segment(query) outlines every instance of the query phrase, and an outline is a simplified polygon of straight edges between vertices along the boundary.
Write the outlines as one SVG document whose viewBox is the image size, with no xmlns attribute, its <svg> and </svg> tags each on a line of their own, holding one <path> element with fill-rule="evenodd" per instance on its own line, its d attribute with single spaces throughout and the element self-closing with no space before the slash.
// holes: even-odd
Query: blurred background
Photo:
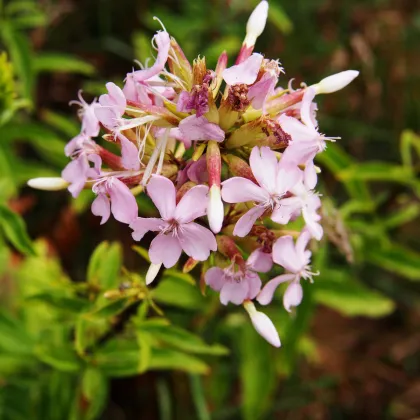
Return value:
<svg viewBox="0 0 420 420">
<path fill-rule="evenodd" d="M 280 296 L 267 311 L 279 330 L 283 348 L 274 350 L 254 332 L 242 308 L 221 306 L 215 293 L 202 296 L 197 285 L 201 272 L 184 273 L 175 269 L 166 271 L 151 291 L 141 287 L 146 262 L 144 248 L 133 248 L 129 229 L 112 220 L 102 227 L 89 210 L 93 193 L 86 191 L 74 201 L 67 192 L 38 192 L 24 186 L 30 177 L 59 175 L 67 161 L 62 147 L 80 131 L 76 107 L 68 107 L 80 88 L 90 100 L 104 92 L 104 82 L 113 81 L 120 85 L 137 60 L 144 62 L 152 54 L 150 39 L 159 26 L 152 16 L 158 16 L 191 60 L 201 54 L 212 69 L 221 51 L 227 50 L 232 65 L 243 40 L 246 22 L 257 0 L 0 0 L 0 419 L 20 420 L 101 419 L 123 420 L 146 419 L 250 420 L 261 419 L 413 419 L 420 416 L 420 179 L 420 71 L 420 3 L 414 0 L 270 0 L 269 20 L 255 50 L 280 61 L 286 70 L 282 84 L 295 77 L 295 86 L 315 83 L 327 75 L 347 69 L 360 70 L 360 76 L 345 90 L 319 98 L 319 120 L 321 131 L 342 138 L 319 156 L 325 237 L 315 252 L 314 268 L 322 272 L 313 285 L 305 285 L 305 301 L 291 317 L 283 310 Z M 102 297 L 107 290 L 114 300 Z"/>
</svg>

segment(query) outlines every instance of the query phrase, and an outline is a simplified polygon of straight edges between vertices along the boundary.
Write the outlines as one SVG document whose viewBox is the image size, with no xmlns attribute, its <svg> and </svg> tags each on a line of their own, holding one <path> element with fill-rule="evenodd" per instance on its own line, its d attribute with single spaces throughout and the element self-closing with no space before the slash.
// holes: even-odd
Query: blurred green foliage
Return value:
<svg viewBox="0 0 420 420">
<path fill-rule="evenodd" d="M 371 10 L 360 7 L 360 16 L 346 15 L 354 3 L 349 1 L 332 7 L 325 2 L 271 2 L 267 34 L 258 42 L 259 49 L 277 57 L 282 50 L 287 74 L 310 75 L 309 83 L 344 65 L 362 68 L 361 82 L 343 95 L 324 99 L 325 116 L 320 116 L 321 127 L 343 134 L 343 140 L 331 145 L 318 157 L 325 179 L 322 189 L 325 238 L 315 253 L 314 268 L 322 273 L 313 284 L 305 284 L 305 300 L 292 317 L 281 309 L 280 292 L 268 313 L 278 327 L 284 345 L 280 351 L 272 348 L 255 333 L 241 309 L 220 307 L 218 296 L 210 291 L 202 297 L 198 286 L 200 273 L 186 274 L 177 269 L 165 270 L 156 287 L 148 288 L 144 282 L 145 252 L 139 247 L 129 250 L 120 232 L 115 242 L 100 242 L 86 220 L 81 234 L 95 240 L 83 244 L 84 258 L 74 249 L 61 255 L 71 263 L 65 269 L 57 256 L 57 238 L 50 235 L 49 227 L 37 230 L 37 221 L 28 216 L 30 230 L 45 238 L 30 239 L 23 220 L 26 179 L 38 176 L 57 176 L 67 161 L 62 151 L 66 142 L 79 131 L 74 116 L 56 111 L 56 99 L 48 100 L 44 75 L 67 74 L 66 82 L 77 80 L 74 91 L 65 92 L 59 110 L 82 83 L 87 92 L 98 95 L 102 88 L 97 79 L 121 78 L 128 61 L 134 57 L 144 62 L 150 54 L 149 34 L 157 28 L 152 16 L 157 14 L 191 59 L 200 52 L 212 64 L 223 48 L 232 56 L 240 47 L 246 18 L 256 1 L 169 1 L 142 5 L 126 0 L 119 5 L 107 0 L 99 6 L 89 1 L 74 48 L 90 58 L 76 55 L 68 33 L 76 31 L 80 20 L 75 2 L 73 11 L 62 10 L 61 3 L 15 0 L 0 3 L 0 116 L 0 419 L 86 419 L 113 418 L 113 392 L 119 383 L 114 379 L 142 375 L 151 380 L 138 386 L 137 394 L 122 400 L 127 419 L 135 418 L 130 409 L 140 397 L 144 418 L 251 419 L 269 418 L 310 405 L 318 390 L 335 386 L 326 375 L 312 382 L 299 381 L 299 366 L 302 360 L 315 365 L 319 362 L 318 344 L 312 336 L 310 326 L 321 304 L 346 317 L 385 317 L 401 306 L 418 306 L 420 273 L 419 242 L 412 229 L 420 213 L 420 192 L 419 169 L 420 137 L 408 128 L 418 129 L 418 105 L 411 93 L 419 89 L 418 76 L 407 75 L 398 100 L 391 102 L 394 92 L 387 93 L 389 64 L 378 40 L 371 42 L 378 51 L 369 50 L 360 30 L 351 33 L 350 24 L 363 25 Z M 382 80 L 389 108 L 402 109 L 401 125 L 379 107 L 375 118 L 377 80 Z M 418 11 L 403 31 L 408 59 L 419 26 Z M 56 202 L 38 196 L 39 202 L 53 224 Z M 140 23 L 127 16 L 132 31 L 128 34 L 119 18 L 131 13 L 124 8 L 138 9 Z M 81 215 L 89 204 L 92 196 L 85 194 L 70 206 Z M 327 24 L 320 34 L 314 16 Z M 39 38 L 52 36 L 48 44 L 39 45 Z M 122 61 L 123 67 L 116 64 L 108 71 L 108 62 Z M 373 8 L 388 2 L 369 1 Z M 385 400 L 381 417 L 390 410 Z M 354 56 L 350 58 L 348 42 L 352 43 Z M 65 22 L 55 22 L 61 13 Z M 331 23 L 338 17 L 339 29 Z M 154 387 L 150 394 L 144 393 L 147 387 Z M 356 89 L 367 89 L 357 95 Z"/>
</svg>

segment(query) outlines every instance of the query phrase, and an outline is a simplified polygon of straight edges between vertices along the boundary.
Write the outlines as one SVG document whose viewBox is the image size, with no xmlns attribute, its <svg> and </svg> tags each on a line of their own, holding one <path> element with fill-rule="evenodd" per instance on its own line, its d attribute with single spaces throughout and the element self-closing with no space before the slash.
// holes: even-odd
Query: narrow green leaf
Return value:
<svg viewBox="0 0 420 420">
<path fill-rule="evenodd" d="M 115 288 L 118 286 L 118 275 L 120 271 L 122 263 L 122 251 L 119 243 L 109 243 L 105 241 L 97 246 L 91 256 L 88 268 L 87 277 L 87 281 L 92 284 L 98 285 L 105 290 Z"/>
<path fill-rule="evenodd" d="M 189 310 L 203 308 L 204 300 L 197 287 L 189 284 L 184 281 L 170 277 L 165 277 L 159 284 L 157 288 L 152 290 L 151 293 L 152 298 L 159 302 Z"/>
<path fill-rule="evenodd" d="M 96 73 L 94 66 L 80 58 L 62 53 L 50 53 L 45 53 L 39 54 L 33 59 L 34 69 L 37 72 L 56 72 L 77 73 L 89 76 Z"/>
<path fill-rule="evenodd" d="M 385 248 L 371 247 L 367 247 L 365 251 L 366 253 L 366 260 L 371 262 L 385 269 L 405 277 L 414 281 L 420 281 L 420 253 L 414 251 L 410 249 L 397 244 L 393 244 Z"/>
<path fill-rule="evenodd" d="M 353 180 L 372 181 L 388 181 L 397 182 L 405 184 L 410 184 L 412 179 L 412 172 L 405 167 L 384 162 L 368 162 L 366 163 L 354 164 L 343 170 L 338 173 L 339 180 L 348 181 Z"/>
<path fill-rule="evenodd" d="M 149 367 L 150 371 L 154 369 L 159 370 L 174 369 L 192 373 L 201 374 L 208 373 L 209 368 L 206 364 L 196 357 L 170 349 L 164 349 L 161 348 L 152 350 Z"/>
<path fill-rule="evenodd" d="M 254 420 L 262 417 L 267 409 L 271 394 L 274 390 L 275 382 L 275 369 L 273 369 L 273 361 L 270 353 L 271 349 L 269 344 L 265 342 L 257 332 L 253 328 L 250 323 L 244 323 L 242 328 L 240 340 L 240 373 L 242 389 L 242 406 L 243 416 L 245 420 Z"/>
<path fill-rule="evenodd" d="M 83 420 L 95 420 L 100 416 L 107 403 L 108 389 L 108 380 L 101 370 L 94 367 L 89 367 L 83 372 L 82 383 L 82 395 L 87 404 L 83 409 Z"/>
<path fill-rule="evenodd" d="M 172 325 L 156 325 L 156 323 L 149 323 L 147 319 L 146 321 L 139 323 L 138 326 L 140 332 L 148 332 L 155 338 L 180 350 L 193 353 L 215 355 L 224 355 L 228 353 L 228 350 L 224 347 L 220 345 L 208 345 L 198 336 L 180 327 Z"/>
<path fill-rule="evenodd" d="M 320 303 L 330 307 L 346 316 L 363 316 L 375 318 L 387 315 L 395 310 L 395 305 L 393 301 L 379 292 L 374 290 L 370 289 L 361 283 L 353 279 L 349 274 L 336 270 L 325 270 L 320 277 L 312 287 L 314 300 Z"/>
<path fill-rule="evenodd" d="M 48 365 L 60 371 L 65 372 L 79 372 L 81 365 L 80 361 L 77 357 L 76 353 L 72 349 L 65 347 L 52 347 L 50 344 L 48 347 L 45 345 L 41 345 L 35 348 L 35 354 L 39 360 Z"/>
<path fill-rule="evenodd" d="M 36 255 L 33 247 L 32 242 L 27 233 L 24 221 L 20 216 L 13 212 L 4 205 L 0 205 L 0 221 L 1 227 L 6 237 L 16 249 L 26 255 Z"/>
</svg>

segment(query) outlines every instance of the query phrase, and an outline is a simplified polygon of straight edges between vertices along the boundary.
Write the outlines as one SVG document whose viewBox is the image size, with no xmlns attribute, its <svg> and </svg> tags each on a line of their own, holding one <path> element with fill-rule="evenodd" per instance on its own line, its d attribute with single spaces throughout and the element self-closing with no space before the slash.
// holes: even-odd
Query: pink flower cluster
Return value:
<svg viewBox="0 0 420 420">
<path fill-rule="evenodd" d="M 279 78 L 284 84 L 280 63 L 253 52 L 255 42 L 265 26 L 269 4 L 263 0 L 253 12 L 248 22 L 245 40 L 234 65 L 229 67 L 226 51 L 221 54 L 214 70 L 207 69 L 205 58 L 196 58 L 191 65 L 177 42 L 164 30 L 157 32 L 151 43 L 158 52 L 153 66 L 127 73 L 122 89 L 112 82 L 106 83 L 107 93 L 88 105 L 80 95 L 81 132 L 64 149 L 71 160 L 61 174 L 72 195 L 76 198 L 83 188 L 91 188 L 97 196 L 92 205 L 92 213 L 100 217 L 103 224 L 111 217 L 130 226 L 134 241 L 141 241 L 147 232 L 156 232 L 148 251 L 151 265 L 146 277 L 147 284 L 152 282 L 162 265 L 167 268 L 175 266 L 184 252 L 189 257 L 185 270 L 209 259 L 212 253 L 217 253 L 217 265 L 209 268 L 209 263 L 205 263 L 202 274 L 205 284 L 219 293 L 222 304 L 244 305 L 257 331 L 274 346 L 280 346 L 280 340 L 274 325 L 266 315 L 256 309 L 253 300 L 264 306 L 272 301 L 276 288 L 282 283 L 288 284 L 283 296 L 284 307 L 288 311 L 299 305 L 303 297 L 301 279 L 313 281 L 310 266 L 311 252 L 307 249 L 310 239 L 321 240 L 323 233 L 320 211 L 321 201 L 316 189 L 318 169 L 314 164 L 314 157 L 325 150 L 328 141 L 336 140 L 320 133 L 316 119 L 316 95 L 333 92 L 344 87 L 356 77 L 358 72 L 349 70 L 330 76 L 316 84 L 293 90 L 290 82 L 287 88 L 278 87 Z M 141 218 L 135 196 L 143 191 L 151 198 L 161 217 Z M 263 284 L 258 273 L 270 273 L 274 264 L 281 266 L 285 272 Z M 301 219 L 301 230 L 289 229 L 287 224 Z"/>
</svg>

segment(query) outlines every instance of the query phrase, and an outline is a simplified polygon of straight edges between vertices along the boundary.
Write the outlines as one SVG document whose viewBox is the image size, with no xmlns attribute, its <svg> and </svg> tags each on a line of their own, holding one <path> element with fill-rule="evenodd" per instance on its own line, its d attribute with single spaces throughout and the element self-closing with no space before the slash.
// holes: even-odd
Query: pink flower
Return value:
<svg viewBox="0 0 420 420">
<path fill-rule="evenodd" d="M 216 291 L 220 291 L 220 300 L 222 304 L 226 305 L 231 302 L 237 305 L 241 304 L 246 300 L 252 300 L 257 296 L 261 288 L 261 280 L 256 271 L 263 272 L 269 272 L 272 266 L 272 261 L 270 253 L 263 257 L 261 250 L 256 250 L 250 255 L 246 264 L 246 269 L 243 271 L 236 269 L 233 263 L 229 266 L 223 269 L 219 267 L 213 267 L 208 270 L 205 275 L 205 280 L 206 284 Z"/>
<path fill-rule="evenodd" d="M 91 208 L 93 214 L 102 217 L 101 224 L 103 224 L 110 218 L 111 211 L 116 220 L 126 224 L 129 224 L 137 217 L 138 211 L 136 200 L 128 187 L 116 177 L 110 177 L 102 181 L 100 181 L 94 185 L 93 190 L 97 195 L 97 197 L 93 202 Z"/>
<path fill-rule="evenodd" d="M 149 68 L 144 69 L 133 72 L 133 79 L 137 82 L 143 82 L 159 74 L 163 70 L 166 63 L 169 55 L 170 43 L 170 39 L 169 34 L 165 31 L 159 31 L 154 37 L 153 39 L 157 47 L 158 53 L 156 60 L 153 66 Z"/>
<path fill-rule="evenodd" d="M 76 104 L 82 108 L 78 110 L 78 114 L 82 121 L 81 133 L 89 137 L 95 137 L 99 134 L 100 128 L 99 122 L 95 114 L 95 109 L 100 106 L 96 101 L 96 99 L 89 105 L 83 98 L 80 90 L 78 94 L 79 101 L 71 101 L 69 105 Z"/>
<path fill-rule="evenodd" d="M 186 148 L 191 147 L 191 141 L 213 140 L 219 142 L 223 141 L 225 138 L 225 132 L 216 124 L 210 123 L 205 116 L 198 117 L 195 115 L 191 115 L 181 121 L 178 127 L 170 129 L 170 136 L 184 143 Z"/>
<path fill-rule="evenodd" d="M 208 187 L 203 185 L 193 187 L 184 195 L 177 205 L 176 202 L 176 189 L 171 181 L 163 176 L 153 175 L 147 187 L 148 194 L 160 212 L 161 218 L 143 218 L 139 217 L 129 225 L 133 230 L 133 239 L 139 242 L 148 231 L 154 231 L 159 232 L 150 245 L 149 256 L 152 264 L 157 265 L 163 264 L 167 268 L 174 266 L 180 257 L 182 251 L 195 260 L 204 261 L 209 257 L 211 251 L 217 251 L 217 245 L 214 235 L 204 227 L 192 221 L 197 218 L 205 215 L 207 202 Z"/>
<path fill-rule="evenodd" d="M 125 112 L 126 104 L 126 99 L 122 90 L 118 86 L 111 82 L 106 84 L 108 94 L 100 95 L 99 101 L 100 107 L 95 107 L 95 112 L 96 116 L 103 125 L 112 131 L 119 126 L 119 120 Z"/>
<path fill-rule="evenodd" d="M 323 235 L 323 231 L 322 227 L 319 223 L 321 217 L 317 212 L 321 205 L 321 202 L 318 194 L 311 190 L 308 190 L 302 182 L 298 182 L 290 191 L 293 195 L 278 201 L 278 206 L 272 215 L 272 220 L 281 224 L 286 224 L 293 218 L 301 213 L 305 221 L 307 229 L 315 239 L 320 240 Z"/>
<path fill-rule="evenodd" d="M 249 232 L 257 219 L 263 215 L 266 211 L 272 210 L 276 211 L 280 200 L 299 180 L 300 176 L 300 172 L 297 166 L 289 166 L 284 165 L 282 160 L 278 162 L 275 154 L 270 148 L 262 146 L 260 150 L 257 146 L 253 148 L 250 157 L 250 167 L 259 185 L 257 185 L 248 179 L 237 177 L 230 178 L 222 183 L 222 197 L 225 202 L 232 203 L 237 203 L 253 201 L 259 203 L 251 209 L 239 219 L 234 229 L 234 235 L 242 237 L 246 236 Z"/>
<path fill-rule="evenodd" d="M 283 297 L 283 303 L 286 310 L 290 312 L 290 308 L 298 306 L 301 302 L 303 295 L 303 291 L 300 282 L 300 278 L 312 280 L 312 276 L 317 274 L 310 271 L 310 265 L 311 252 L 305 249 L 311 237 L 312 236 L 305 230 L 299 237 L 295 244 L 291 236 L 283 236 L 276 241 L 273 247 L 273 261 L 285 268 L 288 273 L 278 276 L 266 283 L 257 297 L 257 301 L 263 305 L 269 304 L 273 298 L 274 293 L 279 284 L 286 282 L 290 282 Z"/>
<path fill-rule="evenodd" d="M 118 134 L 118 139 L 120 140 L 121 148 L 121 153 L 122 163 L 125 169 L 132 170 L 136 171 L 140 169 L 140 161 L 137 147 L 128 139 L 122 134 Z"/>
<path fill-rule="evenodd" d="M 319 133 L 316 120 L 313 115 L 313 107 L 312 102 L 315 96 L 315 90 L 312 88 L 307 88 L 303 96 L 300 111 L 301 123 L 298 119 L 283 114 L 277 119 L 283 130 L 291 136 L 292 142 L 283 154 L 282 159 L 290 164 L 301 164 L 305 165 L 304 176 L 304 182 L 310 189 L 314 188 L 317 182 L 317 176 L 313 162 L 316 154 L 326 150 L 326 140 L 335 141 L 336 138 L 331 137 L 327 137 Z"/>
<path fill-rule="evenodd" d="M 244 84 L 248 85 L 252 85 L 256 80 L 262 63 L 263 58 L 262 54 L 254 53 L 241 63 L 233 66 L 224 70 L 222 74 L 224 81 L 229 85 Z"/>
<path fill-rule="evenodd" d="M 65 147 L 65 152 L 66 156 L 70 156 L 74 159 L 62 170 L 62 178 L 71 184 L 68 189 L 71 194 L 75 198 L 79 195 L 85 184 L 88 179 L 95 179 L 99 178 L 102 161 L 100 157 L 96 152 L 96 144 L 90 138 L 83 134 L 80 134 L 71 140 Z M 92 168 L 89 163 L 94 163 Z"/>
<path fill-rule="evenodd" d="M 177 183 L 178 189 L 182 185 L 189 180 L 197 184 L 201 184 L 207 182 L 208 182 L 208 176 L 206 158 L 207 157 L 203 156 L 197 161 L 189 160 L 184 169 L 178 172 Z"/>
</svg>

